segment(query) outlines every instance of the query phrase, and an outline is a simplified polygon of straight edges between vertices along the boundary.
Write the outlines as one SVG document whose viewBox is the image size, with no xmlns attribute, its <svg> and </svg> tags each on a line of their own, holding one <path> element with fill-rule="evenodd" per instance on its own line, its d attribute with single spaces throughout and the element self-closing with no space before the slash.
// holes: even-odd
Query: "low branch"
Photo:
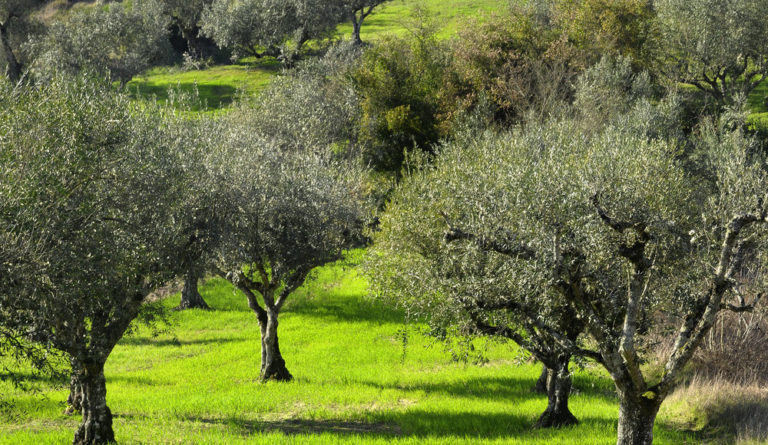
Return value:
<svg viewBox="0 0 768 445">
<path fill-rule="evenodd" d="M 449 228 L 445 233 L 444 238 L 447 243 L 459 240 L 466 240 L 474 242 L 477 246 L 486 251 L 492 251 L 507 256 L 529 260 L 536 259 L 536 252 L 529 247 L 523 244 L 512 245 L 511 243 L 501 242 L 494 240 L 490 240 L 483 236 L 478 236 L 474 234 L 466 232 L 461 229 L 454 226 L 448 220 L 447 215 L 441 212 Z"/>
</svg>

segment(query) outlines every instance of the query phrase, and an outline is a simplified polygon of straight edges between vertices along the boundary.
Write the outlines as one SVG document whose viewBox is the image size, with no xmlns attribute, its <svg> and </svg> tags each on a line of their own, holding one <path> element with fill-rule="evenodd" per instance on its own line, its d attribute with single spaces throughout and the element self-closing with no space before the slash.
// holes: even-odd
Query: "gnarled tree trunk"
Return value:
<svg viewBox="0 0 768 445">
<path fill-rule="evenodd" d="M 77 378 L 79 384 L 82 389 L 82 408 L 83 420 L 76 433 L 73 444 L 78 445 L 91 445 L 113 443 L 115 439 L 112 423 L 112 414 L 106 403 L 106 382 L 103 371 L 105 362 L 97 362 L 91 361 L 87 363 L 81 363 Z"/>
<path fill-rule="evenodd" d="M 353 43 L 357 45 L 361 45 L 363 43 L 360 35 L 362 23 L 362 19 L 358 21 L 356 18 L 352 21 L 353 25 L 352 38 Z"/>
<path fill-rule="evenodd" d="M 265 381 L 269 380 L 286 381 L 290 381 L 293 377 L 287 369 L 285 362 L 280 352 L 279 343 L 277 332 L 278 324 L 278 311 L 271 308 L 267 310 L 267 316 L 265 320 L 260 317 L 259 321 L 261 333 L 261 339 L 262 347 L 260 380 Z"/>
<path fill-rule="evenodd" d="M 70 393 L 67 399 L 67 407 L 64 413 L 68 415 L 72 415 L 76 413 L 82 413 L 83 390 L 79 382 L 79 374 L 82 372 L 79 364 L 76 359 L 72 358 L 71 361 L 71 368 L 72 370 L 70 380 Z"/>
<path fill-rule="evenodd" d="M 204 300 L 198 290 L 197 284 L 200 277 L 200 273 L 194 270 L 189 270 L 185 275 L 185 281 L 183 291 L 182 289 L 180 304 L 176 308 L 176 310 L 182 310 L 195 308 L 209 310 L 210 308 Z"/>
<path fill-rule="evenodd" d="M 0 47 L 2 47 L 4 57 L 7 62 L 7 73 L 11 81 L 17 81 L 21 76 L 21 67 L 12 50 L 10 44 L 8 32 L 6 26 L 0 24 Z"/>
<path fill-rule="evenodd" d="M 617 445 L 651 445 L 653 441 L 653 428 L 656 416 L 660 407 L 660 403 L 656 398 L 652 399 L 641 396 L 628 395 L 619 393 L 620 407 L 618 425 L 618 432 Z"/>
<path fill-rule="evenodd" d="M 568 402 L 572 384 L 568 367 L 570 359 L 570 355 L 565 355 L 558 358 L 557 366 L 547 369 L 547 385 L 548 405 L 545 411 L 540 417 L 534 426 L 536 428 L 555 428 L 577 424 L 579 420 L 569 411 Z"/>
<path fill-rule="evenodd" d="M 542 370 L 540 375 L 537 380 L 534 388 L 535 392 L 543 394 L 547 394 L 547 389 L 548 371 L 549 371 L 546 365 L 542 365 Z"/>
</svg>

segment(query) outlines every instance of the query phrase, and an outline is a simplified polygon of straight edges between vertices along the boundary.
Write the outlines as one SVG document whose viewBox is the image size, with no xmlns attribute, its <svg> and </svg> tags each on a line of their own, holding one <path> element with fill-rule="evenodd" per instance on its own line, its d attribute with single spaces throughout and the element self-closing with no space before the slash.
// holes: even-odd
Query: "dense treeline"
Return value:
<svg viewBox="0 0 768 445">
<path fill-rule="evenodd" d="M 455 39 L 441 39 L 429 18 L 416 14 L 407 37 L 388 37 L 370 46 L 360 45 L 360 24 L 382 1 L 228 0 L 185 2 L 154 0 L 116 2 L 72 12 L 65 20 L 43 26 L 36 14 L 40 1 L 0 0 L 0 34 L 6 77 L 0 81 L 0 353 L 43 371 L 57 356 L 71 363 L 70 410 L 84 415 L 74 443 L 105 443 L 115 441 L 103 370 L 111 351 L 137 321 L 151 323 L 164 315 L 147 297 L 168 281 L 184 275 L 186 284 L 181 307 L 208 307 L 196 291 L 197 279 L 210 272 L 228 280 L 244 294 L 261 330 L 261 380 L 292 380 L 278 342 L 278 317 L 285 303 L 314 268 L 339 258 L 343 249 L 370 243 L 366 269 L 375 296 L 399 306 L 440 339 L 488 336 L 513 340 L 543 364 L 549 402 L 536 427 L 558 427 L 579 422 L 568 406 L 572 361 L 591 361 L 605 369 L 615 384 L 620 406 L 617 444 L 651 444 L 656 414 L 722 312 L 755 311 L 765 287 L 768 172 L 762 143 L 745 123 L 745 99 L 766 76 L 764 0 L 692 1 L 603 0 L 527 2 L 481 22 L 470 21 Z M 219 117 L 190 113 L 188 98 L 178 94 L 167 104 L 132 99 L 120 86 L 147 67 L 172 60 L 177 32 L 189 57 L 207 57 L 215 44 L 236 56 L 277 57 L 293 68 L 277 78 L 256 98 L 243 98 Z M 327 37 L 344 20 L 353 20 L 353 39 L 327 47 L 322 56 L 301 58 L 307 42 Z"/>
</svg>

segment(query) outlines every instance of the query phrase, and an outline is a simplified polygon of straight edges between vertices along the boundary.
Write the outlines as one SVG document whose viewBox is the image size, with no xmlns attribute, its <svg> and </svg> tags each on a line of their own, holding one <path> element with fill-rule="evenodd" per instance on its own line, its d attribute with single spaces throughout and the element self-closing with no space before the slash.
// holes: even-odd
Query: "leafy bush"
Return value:
<svg viewBox="0 0 768 445">
<path fill-rule="evenodd" d="M 389 37 L 370 48 L 364 53 L 359 67 L 352 74 L 355 87 L 361 99 L 362 114 L 359 126 L 360 141 L 364 148 L 364 158 L 377 169 L 387 171 L 399 171 L 407 151 L 417 148 L 430 152 L 443 133 L 440 125 L 441 97 L 445 71 L 449 64 L 446 43 L 438 39 L 430 25 L 419 24 L 408 38 Z"/>
</svg>

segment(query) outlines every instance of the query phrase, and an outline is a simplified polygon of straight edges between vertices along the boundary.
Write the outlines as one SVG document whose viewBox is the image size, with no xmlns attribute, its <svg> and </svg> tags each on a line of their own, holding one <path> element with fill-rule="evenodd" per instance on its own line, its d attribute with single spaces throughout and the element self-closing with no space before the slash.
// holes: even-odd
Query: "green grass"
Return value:
<svg viewBox="0 0 768 445">
<path fill-rule="evenodd" d="M 167 101 L 169 89 L 176 88 L 188 93 L 196 93 L 203 104 L 205 111 L 220 109 L 230 104 L 240 92 L 249 95 L 256 95 L 267 86 L 271 79 L 281 68 L 279 63 L 273 58 L 258 62 L 244 62 L 232 65 L 220 65 L 201 70 L 190 70 L 186 71 L 175 67 L 162 67 L 154 68 L 141 75 L 135 77 L 127 85 L 130 91 L 136 95 L 145 97 L 154 96 L 160 101 Z"/>
<path fill-rule="evenodd" d="M 215 312 L 193 310 L 173 314 L 173 332 L 153 338 L 146 329 L 124 339 L 112 353 L 106 368 L 108 403 L 115 417 L 114 426 L 119 443 L 276 443 L 281 444 L 378 443 L 440 444 L 444 443 L 577 444 L 615 444 L 615 427 L 618 409 L 609 379 L 598 371 L 576 371 L 571 408 L 582 424 L 561 430 L 531 430 L 531 426 L 546 404 L 546 398 L 531 391 L 540 368 L 532 363 L 517 364 L 515 347 L 510 344 L 477 344 L 489 361 L 483 365 L 454 363 L 444 349 L 411 330 L 404 350 L 402 338 L 402 314 L 367 299 L 366 286 L 354 268 L 337 264 L 323 268 L 287 303 L 280 324 L 281 349 L 296 380 L 290 383 L 256 383 L 259 364 L 259 334 L 255 316 L 247 307 L 245 299 L 219 278 L 209 281 L 200 289 Z M 7 384 L 0 384 L 5 405 L 0 404 L 0 444 L 69 443 L 80 418 L 63 415 L 67 390 L 43 381 L 40 393 L 21 393 Z M 659 419 L 656 431 L 657 444 L 698 443 L 690 434 L 674 430 Z M 170 308 L 177 303 L 177 296 L 163 302 Z"/>
<path fill-rule="evenodd" d="M 197 89 L 200 99 L 206 103 L 205 112 L 226 108 L 235 98 L 240 89 L 247 95 L 256 95 L 264 89 L 272 77 L 280 71 L 280 64 L 271 57 L 263 61 L 244 60 L 235 65 L 215 66 L 206 69 L 185 71 L 175 67 L 161 67 L 152 69 L 141 75 L 137 76 L 128 83 L 128 87 L 139 96 L 154 96 L 161 101 L 168 99 L 168 89 L 177 87 L 186 92 L 192 92 Z M 365 41 L 375 41 L 388 34 L 404 34 L 414 25 L 413 12 L 417 6 L 422 8 L 425 14 L 440 30 L 439 34 L 443 37 L 455 35 L 462 20 L 499 10 L 509 3 L 505 0 L 395 0 L 378 7 L 364 22 L 361 32 L 361 38 Z M 336 38 L 348 38 L 352 29 L 351 22 L 337 27 Z"/>
<path fill-rule="evenodd" d="M 366 41 L 374 41 L 384 35 L 389 34 L 403 34 L 413 27 L 414 20 L 413 15 L 415 8 L 421 8 L 425 16 L 432 20 L 439 30 L 439 36 L 448 37 L 455 35 L 461 22 L 469 18 L 504 10 L 509 4 L 509 0 L 394 0 L 375 9 L 372 15 L 365 19 L 361 32 L 361 40 Z M 347 37 L 351 34 L 352 27 L 350 22 L 337 27 L 337 33 L 342 36 Z"/>
</svg>

